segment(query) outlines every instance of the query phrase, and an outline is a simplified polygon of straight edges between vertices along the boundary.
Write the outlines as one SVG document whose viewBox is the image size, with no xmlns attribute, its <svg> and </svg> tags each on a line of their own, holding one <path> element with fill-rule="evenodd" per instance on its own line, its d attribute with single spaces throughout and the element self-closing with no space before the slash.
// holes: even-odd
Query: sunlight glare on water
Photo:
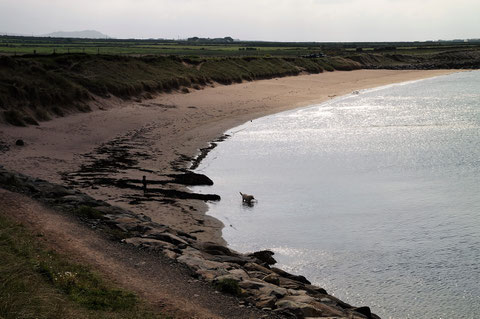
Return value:
<svg viewBox="0 0 480 319">
<path fill-rule="evenodd" d="M 480 312 L 480 186 L 480 71 L 461 73 L 366 91 L 333 100 L 323 104 L 262 118 L 231 130 L 232 137 L 222 143 L 208 155 L 198 170 L 214 180 L 215 186 L 194 190 L 220 194 L 221 202 L 210 204 L 209 214 L 225 222 L 224 237 L 232 248 L 241 251 L 273 249 L 282 268 L 305 276 L 334 295 L 354 305 L 368 305 L 383 318 L 477 318 Z M 241 204 L 239 191 L 254 194 L 258 201 L 252 208 Z"/>
</svg>

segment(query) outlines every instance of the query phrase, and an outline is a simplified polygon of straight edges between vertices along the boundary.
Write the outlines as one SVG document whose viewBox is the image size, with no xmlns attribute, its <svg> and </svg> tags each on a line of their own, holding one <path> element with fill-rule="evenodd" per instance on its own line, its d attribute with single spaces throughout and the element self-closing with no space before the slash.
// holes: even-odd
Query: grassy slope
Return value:
<svg viewBox="0 0 480 319">
<path fill-rule="evenodd" d="M 177 90 L 188 92 L 188 88 L 200 89 L 204 85 L 214 82 L 225 84 L 292 75 L 296 75 L 302 72 L 314 73 L 337 70 L 350 70 L 362 68 L 375 69 L 379 68 L 400 69 L 480 68 L 480 50 L 469 48 L 458 50 L 439 50 L 426 52 L 402 50 L 357 53 L 349 52 L 339 55 L 313 59 L 300 57 L 282 56 L 270 57 L 262 56 L 212 57 L 147 56 L 140 57 L 109 55 L 73 54 L 6 56 L 0 56 L 0 120 L 15 125 L 37 124 L 41 121 L 74 112 L 89 110 L 88 103 L 94 96 L 108 97 L 112 95 L 125 99 L 136 97 L 149 97 L 153 93 Z"/>
<path fill-rule="evenodd" d="M 70 262 L 66 258 L 46 249 L 39 243 L 38 238 L 28 233 L 28 231 L 5 216 L 0 215 L 0 280 L 0 318 L 113 318 L 166 318 L 149 313 L 134 294 L 113 287 L 105 282 L 87 267 Z"/>
<path fill-rule="evenodd" d="M 126 99 L 142 95 L 148 97 L 148 93 L 167 92 L 193 87 L 198 88 L 212 82 L 227 84 L 238 82 L 292 75 L 296 75 L 302 72 L 317 73 L 336 69 L 349 70 L 361 68 L 359 63 L 342 58 L 325 58 L 317 59 L 264 57 L 208 58 L 152 57 L 127 57 L 103 55 L 66 54 L 62 55 L 7 57 L 0 57 L 0 118 L 14 125 L 34 124 L 38 121 L 47 120 L 53 116 L 62 116 L 68 112 L 88 111 L 86 104 L 94 95 L 105 97 L 112 95 Z"/>
</svg>

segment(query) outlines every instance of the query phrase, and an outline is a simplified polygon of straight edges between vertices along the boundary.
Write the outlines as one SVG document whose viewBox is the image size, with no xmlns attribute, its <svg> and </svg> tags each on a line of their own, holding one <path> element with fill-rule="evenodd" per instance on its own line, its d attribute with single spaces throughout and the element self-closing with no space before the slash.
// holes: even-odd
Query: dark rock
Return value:
<svg viewBox="0 0 480 319">
<path fill-rule="evenodd" d="M 182 231 L 177 231 L 177 233 L 179 236 L 187 238 L 195 241 L 196 239 L 197 241 L 197 237 L 194 236 L 189 234 Z"/>
<path fill-rule="evenodd" d="M 265 274 L 262 276 L 265 276 L 273 272 L 268 268 L 263 266 L 256 263 L 249 263 L 244 266 L 244 268 L 247 270 L 251 272 L 257 272 Z"/>
<path fill-rule="evenodd" d="M 274 252 L 267 250 L 262 250 L 264 251 L 260 251 L 254 252 L 255 253 L 248 255 L 256 258 L 262 262 L 267 264 L 268 265 L 274 265 L 277 261 L 273 258 Z"/>
<path fill-rule="evenodd" d="M 181 184 L 183 185 L 196 186 L 206 185 L 210 186 L 213 185 L 213 181 L 208 177 L 206 175 L 194 173 L 195 172 L 187 172 L 183 174 L 171 174 L 166 176 L 173 178 L 173 183 Z"/>
<path fill-rule="evenodd" d="M 280 280 L 278 276 L 274 274 L 270 274 L 261 279 L 268 283 L 270 283 L 278 286 L 280 284 Z"/>
<path fill-rule="evenodd" d="M 251 260 L 247 258 L 238 256 L 230 256 L 222 255 L 218 255 L 208 259 L 219 262 L 223 262 L 232 263 L 240 265 L 244 265 L 249 262 L 251 262 Z"/>
<path fill-rule="evenodd" d="M 23 140 L 22 139 L 18 139 L 15 143 L 15 145 L 20 146 L 24 146 L 25 144 Z"/>
<path fill-rule="evenodd" d="M 314 294 L 328 295 L 327 291 L 323 288 L 318 287 L 311 285 L 306 284 L 304 288 L 304 289 L 308 291 L 309 293 Z"/>
<path fill-rule="evenodd" d="M 365 306 L 363 307 L 353 308 L 352 310 L 355 312 L 365 315 L 367 318 L 372 319 L 373 319 L 371 311 L 369 307 Z"/>
<path fill-rule="evenodd" d="M 276 304 L 277 298 L 274 296 L 263 296 L 259 298 L 260 299 L 256 302 L 256 306 L 263 309 L 264 308 L 274 309 L 276 307 L 275 302 Z"/>
<path fill-rule="evenodd" d="M 279 280 L 279 285 L 282 287 L 295 290 L 308 290 L 305 288 L 305 284 L 298 281 L 283 277 L 280 277 Z"/>
<path fill-rule="evenodd" d="M 155 232 L 153 231 L 144 236 L 147 238 L 151 238 L 167 242 L 175 245 L 184 247 L 188 246 L 188 243 L 184 240 L 180 238 L 179 237 L 167 232 Z"/>
<path fill-rule="evenodd" d="M 303 318 L 305 317 L 299 305 L 291 301 L 283 300 L 276 302 L 276 307 L 279 308 L 274 311 L 277 312 L 284 314 L 288 316 L 292 314 L 294 318 Z"/>
<path fill-rule="evenodd" d="M 157 193 L 167 197 L 173 198 L 186 199 L 195 199 L 207 201 L 217 201 L 222 200 L 220 196 L 216 194 L 201 194 L 175 190 L 171 189 L 148 189 L 148 194 L 155 194 Z M 136 189 L 141 189 L 140 187 L 134 188 L 136 187 L 131 187 L 129 188 Z"/>
<path fill-rule="evenodd" d="M 126 244 L 127 243 L 141 248 L 145 248 L 155 250 L 162 250 L 166 249 L 173 250 L 176 248 L 170 243 L 168 243 L 160 240 L 147 238 L 143 238 L 133 237 L 134 238 L 129 238 L 125 239 Z"/>
<path fill-rule="evenodd" d="M 245 280 L 240 282 L 239 281 L 239 286 L 244 289 L 250 290 L 255 289 L 259 289 L 266 286 L 267 284 L 267 283 L 257 280 Z"/>
<path fill-rule="evenodd" d="M 72 195 L 65 195 L 61 194 L 57 189 L 57 191 L 48 193 L 52 196 L 49 197 L 60 196 L 62 196 L 60 200 L 63 202 L 65 202 L 76 203 L 81 204 L 88 201 L 88 199 L 87 195 L 82 194 Z"/>
<path fill-rule="evenodd" d="M 141 224 L 135 224 L 128 228 L 128 231 L 131 232 L 143 234 L 151 230 L 153 228 L 147 225 Z"/>
<path fill-rule="evenodd" d="M 209 254 L 214 255 L 239 256 L 238 255 L 228 248 L 224 246 L 220 245 L 210 242 L 206 242 L 199 245 L 198 244 L 198 249 Z"/>
<path fill-rule="evenodd" d="M 115 217 L 123 214 L 127 214 L 128 213 L 124 210 L 118 207 L 112 206 L 100 206 L 102 207 L 97 207 L 96 209 L 106 215 L 107 214 L 108 214 L 112 216 L 108 218 L 115 218 Z"/>
<path fill-rule="evenodd" d="M 286 272 L 280 269 L 273 267 L 272 270 L 276 273 L 281 276 L 292 280 L 297 281 L 301 283 L 310 285 L 312 283 L 303 276 L 299 275 L 294 275 Z"/>
</svg>

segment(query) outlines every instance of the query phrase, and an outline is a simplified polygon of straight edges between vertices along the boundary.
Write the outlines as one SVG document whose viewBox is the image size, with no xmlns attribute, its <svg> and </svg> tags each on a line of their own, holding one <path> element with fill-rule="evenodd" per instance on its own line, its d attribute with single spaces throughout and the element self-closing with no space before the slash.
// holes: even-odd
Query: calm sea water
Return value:
<svg viewBox="0 0 480 319">
<path fill-rule="evenodd" d="M 221 202 L 210 205 L 209 213 L 225 223 L 224 237 L 232 248 L 243 252 L 272 248 L 281 267 L 292 272 L 302 274 L 334 295 L 355 305 L 367 305 L 384 318 L 480 318 L 480 71 L 456 74 L 363 91 L 322 104 L 255 120 L 228 132 L 232 136 L 211 152 L 198 170 L 214 179 L 215 186 L 194 189 L 201 192 L 213 192 L 222 196 Z M 239 191 L 255 195 L 259 202 L 252 207 L 242 205 Z"/>
</svg>

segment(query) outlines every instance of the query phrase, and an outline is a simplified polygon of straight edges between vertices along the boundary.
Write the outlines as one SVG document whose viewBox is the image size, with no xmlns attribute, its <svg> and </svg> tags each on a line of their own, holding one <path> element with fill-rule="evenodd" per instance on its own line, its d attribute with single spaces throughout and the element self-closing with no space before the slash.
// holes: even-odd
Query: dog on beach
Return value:
<svg viewBox="0 0 480 319">
<path fill-rule="evenodd" d="M 253 195 L 243 194 L 241 191 L 240 194 L 242 197 L 242 202 L 249 204 L 251 204 L 255 199 Z"/>
</svg>

